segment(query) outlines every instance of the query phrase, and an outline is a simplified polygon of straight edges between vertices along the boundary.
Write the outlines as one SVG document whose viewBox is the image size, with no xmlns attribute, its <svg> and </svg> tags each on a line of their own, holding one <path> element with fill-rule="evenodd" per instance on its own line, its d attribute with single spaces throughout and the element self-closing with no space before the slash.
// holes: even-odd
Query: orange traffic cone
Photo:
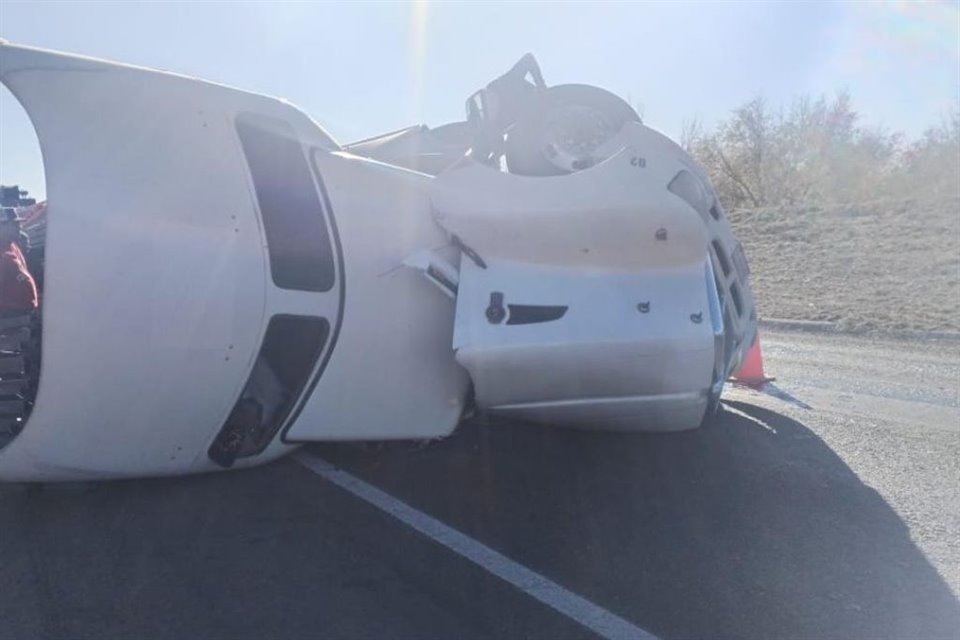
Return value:
<svg viewBox="0 0 960 640">
<path fill-rule="evenodd" d="M 753 344 L 747 353 L 739 369 L 732 375 L 731 381 L 753 387 L 760 387 L 767 383 L 775 380 L 775 378 L 765 376 L 759 334 L 757 334 Z"/>
</svg>

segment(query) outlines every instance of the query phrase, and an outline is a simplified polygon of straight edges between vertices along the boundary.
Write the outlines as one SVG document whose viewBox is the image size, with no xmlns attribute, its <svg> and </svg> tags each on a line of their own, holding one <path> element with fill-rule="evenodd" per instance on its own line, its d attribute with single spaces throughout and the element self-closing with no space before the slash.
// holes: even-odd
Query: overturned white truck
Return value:
<svg viewBox="0 0 960 640">
<path fill-rule="evenodd" d="M 675 430 L 696 427 L 715 410 L 724 384 L 756 337 L 756 315 L 742 251 L 704 174 L 680 147 L 643 124 L 629 105 L 604 90 L 582 85 L 546 86 L 531 55 L 468 100 L 466 121 L 437 128 L 415 127 L 343 146 L 295 107 L 283 101 L 183 76 L 55 52 L 1 44 L 0 78 L 24 107 L 38 133 L 48 196 L 40 328 L 41 372 L 20 416 L 6 416 L 0 444 L 0 480 L 63 480 L 189 473 L 259 464 L 308 441 L 427 438 L 450 434 L 467 407 L 549 424 L 592 429 Z"/>
</svg>

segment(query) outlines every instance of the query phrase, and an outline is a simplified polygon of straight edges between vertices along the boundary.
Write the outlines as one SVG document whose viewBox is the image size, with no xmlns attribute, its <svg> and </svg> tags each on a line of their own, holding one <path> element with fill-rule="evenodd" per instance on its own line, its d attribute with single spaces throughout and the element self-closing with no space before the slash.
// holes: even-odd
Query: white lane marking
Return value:
<svg viewBox="0 0 960 640">
<path fill-rule="evenodd" d="M 655 636 L 611 612 L 566 589 L 542 575 L 524 566 L 360 479 L 320 458 L 301 450 L 294 455 L 295 459 L 308 469 L 381 510 L 468 560 L 599 635 L 610 640 L 658 640 Z"/>
</svg>

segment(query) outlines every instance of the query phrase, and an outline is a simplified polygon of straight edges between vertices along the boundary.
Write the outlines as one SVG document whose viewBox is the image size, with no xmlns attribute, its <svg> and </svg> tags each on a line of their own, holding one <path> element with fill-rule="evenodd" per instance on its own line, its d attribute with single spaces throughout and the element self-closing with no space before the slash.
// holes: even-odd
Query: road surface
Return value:
<svg viewBox="0 0 960 640">
<path fill-rule="evenodd" d="M 727 392 L 723 412 L 706 429 L 678 434 L 610 434 L 567 431 L 493 420 L 467 422 L 450 438 L 440 442 L 317 446 L 261 469 L 202 477 L 73 485 L 0 485 L 0 638 L 571 638 L 610 637 L 714 638 L 959 638 L 960 623 L 960 343 L 911 343 L 768 331 L 763 335 L 767 370 L 778 378 L 776 396 L 741 390 Z"/>
</svg>

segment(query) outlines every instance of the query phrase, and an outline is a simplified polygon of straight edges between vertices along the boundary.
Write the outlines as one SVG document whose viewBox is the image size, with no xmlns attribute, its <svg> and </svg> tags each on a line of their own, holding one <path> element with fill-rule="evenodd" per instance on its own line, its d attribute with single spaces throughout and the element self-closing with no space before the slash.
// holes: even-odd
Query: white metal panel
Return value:
<svg viewBox="0 0 960 640">
<path fill-rule="evenodd" d="M 425 438 L 450 434 L 461 415 L 468 382 L 467 374 L 454 360 L 451 345 L 455 303 L 422 275 L 420 270 L 404 266 L 404 260 L 419 249 L 444 247 L 448 242 L 431 217 L 428 189 L 433 177 L 341 153 L 315 155 L 316 164 L 327 185 L 346 261 L 344 315 L 337 342 L 328 365 L 300 416 L 285 436 L 290 440 Z"/>
<path fill-rule="evenodd" d="M 454 342 L 457 358 L 471 373 L 480 407 L 564 425 L 626 429 L 672 429 L 698 426 L 711 382 L 714 343 L 702 260 L 685 267 L 634 272 L 571 269 L 494 261 L 481 268 L 466 259 L 462 260 Z M 511 324 L 511 313 L 501 322 L 491 322 L 486 314 L 491 292 L 502 292 L 505 305 L 562 305 L 568 307 L 562 318 L 530 324 Z M 642 302 L 647 312 L 637 309 Z"/>
<path fill-rule="evenodd" d="M 433 202 L 439 223 L 486 259 L 501 259 L 583 268 L 633 269 L 688 264 L 702 259 L 707 245 L 704 225 L 696 211 L 665 189 L 671 178 L 683 167 L 683 153 L 666 139 L 636 122 L 627 124 L 619 136 L 625 148 L 597 166 L 566 176 L 532 177 L 509 174 L 475 162 L 464 163 L 439 175 L 433 188 Z M 660 229 L 666 233 L 667 241 L 657 240 Z"/>
</svg>

